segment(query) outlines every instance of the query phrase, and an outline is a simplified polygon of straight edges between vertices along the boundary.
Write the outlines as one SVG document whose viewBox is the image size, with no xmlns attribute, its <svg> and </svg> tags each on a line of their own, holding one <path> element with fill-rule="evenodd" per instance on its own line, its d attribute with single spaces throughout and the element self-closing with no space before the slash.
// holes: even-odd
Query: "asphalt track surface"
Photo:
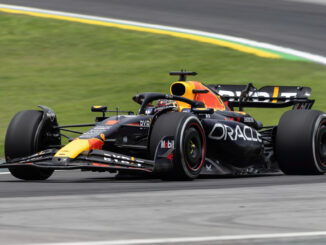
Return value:
<svg viewBox="0 0 326 245">
<path fill-rule="evenodd" d="M 57 172 L 46 182 L 20 182 L 7 174 L 0 174 L 0 244 L 22 244 L 83 241 L 107 241 L 146 238 L 204 237 L 208 236 L 254 234 L 273 234 L 299 232 L 326 231 L 326 176 L 286 176 L 282 175 L 258 177 L 224 178 L 209 178 L 188 182 L 164 182 L 159 180 L 117 179 L 106 173 L 101 174 L 72 171 L 70 172 Z M 46 0 L 0 0 L 1 3 L 13 4 L 108 17 L 189 28 L 237 36 L 289 47 L 326 56 L 326 6 L 288 1 L 250 0 L 163 0 Z M 194 244 L 325 244 L 326 236 L 300 237 L 295 236 L 288 238 L 262 239 L 249 239 L 208 242 L 192 242 Z"/>
<path fill-rule="evenodd" d="M 253 234 L 274 234 L 295 233 L 326 230 L 326 199 L 325 176 L 274 176 L 231 178 L 201 179 L 190 182 L 165 182 L 158 180 L 117 179 L 105 173 L 96 174 L 74 172 L 57 172 L 50 180 L 43 182 L 26 182 L 18 181 L 6 174 L 0 176 L 0 230 L 1 244 L 46 244 L 54 242 L 97 241 L 131 241 L 127 239 L 179 238 L 220 236 L 224 235 L 235 236 Z M 295 237 L 276 239 L 247 239 L 209 242 L 179 243 L 180 244 L 325 244 L 326 235 L 310 237 Z M 176 244 L 174 243 L 159 243 L 163 244 Z"/>
</svg>

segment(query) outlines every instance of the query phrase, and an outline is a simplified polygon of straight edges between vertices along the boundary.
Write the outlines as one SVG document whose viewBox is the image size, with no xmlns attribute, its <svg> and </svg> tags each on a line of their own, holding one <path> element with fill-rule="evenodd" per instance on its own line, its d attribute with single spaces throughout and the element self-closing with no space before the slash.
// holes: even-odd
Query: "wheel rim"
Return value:
<svg viewBox="0 0 326 245">
<path fill-rule="evenodd" d="M 319 159 L 321 164 L 325 167 L 326 167 L 326 122 L 323 122 L 323 123 L 320 127 L 318 131 L 317 144 L 317 150 Z"/>
<path fill-rule="evenodd" d="M 185 133 L 184 140 L 184 153 L 185 161 L 187 165 L 188 169 L 189 169 L 194 172 L 199 170 L 203 164 L 204 158 L 205 145 L 201 128 L 196 124 L 195 123 L 190 125 L 187 129 Z"/>
</svg>

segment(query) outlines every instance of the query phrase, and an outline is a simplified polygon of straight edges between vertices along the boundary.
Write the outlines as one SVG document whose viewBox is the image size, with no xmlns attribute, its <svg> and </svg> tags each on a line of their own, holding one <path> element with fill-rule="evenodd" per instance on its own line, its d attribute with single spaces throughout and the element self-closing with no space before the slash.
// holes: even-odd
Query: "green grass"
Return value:
<svg viewBox="0 0 326 245">
<path fill-rule="evenodd" d="M 1 114 L 0 123 L 0 155 L 3 155 L 3 143 L 7 126 L 10 120 L 16 112 L 26 109 L 34 109 L 38 104 L 47 105 L 55 110 L 60 124 L 73 123 L 84 123 L 93 121 L 95 114 L 90 112 L 90 106 L 94 104 L 104 104 L 113 109 L 118 106 L 123 110 L 137 110 L 138 106 L 130 100 L 135 93 L 152 91 L 168 93 L 169 85 L 175 78 L 168 76 L 168 72 L 172 70 L 186 69 L 199 72 L 196 80 L 209 83 L 228 83 L 243 84 L 249 81 L 258 87 L 265 85 L 290 85 L 311 86 L 313 90 L 312 97 L 317 100 L 315 108 L 320 109 L 326 108 L 326 99 L 323 95 L 326 91 L 326 71 L 325 67 L 312 63 L 260 58 L 255 56 L 216 46 L 160 35 L 96 26 L 17 15 L 0 14 L 0 110 Z M 267 124 L 277 123 L 280 114 L 279 110 L 267 109 L 254 113 L 258 118 Z"/>
</svg>

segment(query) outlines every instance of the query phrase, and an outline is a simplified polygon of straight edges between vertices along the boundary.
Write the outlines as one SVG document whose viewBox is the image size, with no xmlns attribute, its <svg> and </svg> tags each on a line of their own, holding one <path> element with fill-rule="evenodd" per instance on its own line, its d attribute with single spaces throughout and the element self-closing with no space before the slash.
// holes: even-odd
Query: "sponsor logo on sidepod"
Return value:
<svg viewBox="0 0 326 245">
<path fill-rule="evenodd" d="M 235 129 L 227 125 L 219 123 L 216 123 L 210 133 L 208 137 L 215 140 L 225 140 L 229 139 L 232 141 L 241 140 L 257 142 L 262 142 L 261 137 L 261 135 L 255 130 L 250 127 L 246 126 L 241 127 L 240 125 L 236 125 Z"/>
</svg>

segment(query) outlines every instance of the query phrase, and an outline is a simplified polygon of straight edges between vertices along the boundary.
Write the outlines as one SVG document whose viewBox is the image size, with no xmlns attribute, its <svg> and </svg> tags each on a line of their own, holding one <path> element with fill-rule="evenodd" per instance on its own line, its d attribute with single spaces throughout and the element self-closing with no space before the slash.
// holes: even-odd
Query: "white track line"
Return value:
<svg viewBox="0 0 326 245">
<path fill-rule="evenodd" d="M 297 2 L 301 2 L 311 4 L 313 4 L 326 5 L 326 0 L 286 0 L 288 1 Z"/>
<path fill-rule="evenodd" d="M 248 39 L 242 38 L 221 34 L 200 31 L 198 30 L 189 29 L 167 26 L 151 24 L 140 22 L 109 18 L 94 16 L 78 14 L 66 12 L 48 10 L 21 6 L 12 5 L 0 4 L 0 8 L 6 8 L 27 11 L 32 11 L 41 13 L 58 15 L 85 19 L 101 21 L 120 24 L 150 28 L 190 34 L 224 40 L 233 42 L 258 48 L 261 48 L 286 54 L 295 56 L 318 63 L 326 65 L 326 57 L 324 56 L 314 54 L 297 50 L 290 48 L 252 40 Z"/>
<path fill-rule="evenodd" d="M 10 174 L 10 172 L 0 172 L 0 175 L 3 175 Z"/>
<path fill-rule="evenodd" d="M 307 237 L 311 237 L 326 236 L 326 231 L 317 231 L 315 232 L 307 232 L 285 233 L 262 234 L 244 235 L 240 235 L 218 236 L 196 237 L 191 237 L 169 238 L 147 239 L 137 239 L 109 241 L 104 241 L 74 242 L 52 243 L 32 244 L 35 245 L 128 245 L 151 244 L 173 244 L 178 243 L 197 242 L 214 242 L 221 241 L 244 240 L 270 239 L 285 238 L 292 238 Z"/>
</svg>

